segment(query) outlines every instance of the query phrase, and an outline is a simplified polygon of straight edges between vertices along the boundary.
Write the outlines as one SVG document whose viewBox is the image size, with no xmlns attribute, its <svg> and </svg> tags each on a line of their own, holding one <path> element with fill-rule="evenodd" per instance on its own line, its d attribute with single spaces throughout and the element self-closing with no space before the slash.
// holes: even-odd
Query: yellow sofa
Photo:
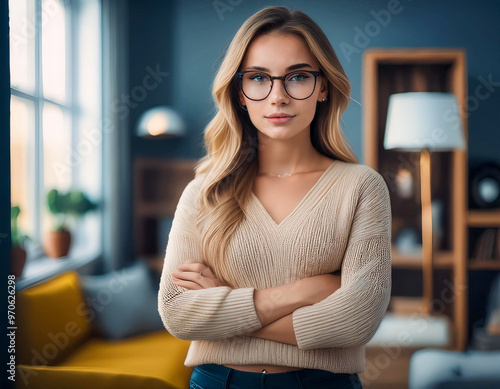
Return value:
<svg viewBox="0 0 500 389">
<path fill-rule="evenodd" d="M 110 340 L 94 335 L 89 318 L 82 314 L 86 306 L 80 283 L 80 279 L 76 271 L 70 271 L 48 281 L 18 292 L 16 298 L 16 310 L 18 326 L 16 353 L 16 388 L 51 389 L 65 388 L 78 389 L 135 389 L 140 388 L 157 389 L 188 388 L 192 369 L 183 364 L 190 342 L 173 337 L 166 330 L 153 332 L 117 340 Z"/>
</svg>

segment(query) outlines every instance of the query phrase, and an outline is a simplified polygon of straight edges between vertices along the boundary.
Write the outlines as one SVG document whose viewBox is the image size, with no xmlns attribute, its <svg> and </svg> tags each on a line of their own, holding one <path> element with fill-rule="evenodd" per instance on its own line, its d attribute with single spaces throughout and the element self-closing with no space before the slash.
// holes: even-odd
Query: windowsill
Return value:
<svg viewBox="0 0 500 389">
<path fill-rule="evenodd" d="M 77 253 L 70 256 L 56 259 L 44 256 L 35 260 L 27 261 L 21 277 L 16 278 L 16 291 L 22 290 L 53 277 L 64 272 L 78 269 L 88 264 L 97 260 L 101 257 L 101 253 L 94 253 L 90 254 L 86 253 Z"/>
</svg>

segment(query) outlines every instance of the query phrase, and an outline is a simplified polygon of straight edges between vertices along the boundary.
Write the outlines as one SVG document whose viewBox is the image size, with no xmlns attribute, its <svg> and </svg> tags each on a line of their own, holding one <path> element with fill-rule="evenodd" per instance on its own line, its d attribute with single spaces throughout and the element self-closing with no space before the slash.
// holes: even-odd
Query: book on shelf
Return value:
<svg viewBox="0 0 500 389">
<path fill-rule="evenodd" d="M 495 251 L 494 258 L 495 259 L 499 261 L 500 261 L 500 228 L 497 228 L 496 241 L 496 247 Z"/>
<path fill-rule="evenodd" d="M 500 229 L 490 228 L 486 228 L 477 239 L 476 242 L 472 258 L 474 261 L 495 260 L 500 260 Z"/>
</svg>

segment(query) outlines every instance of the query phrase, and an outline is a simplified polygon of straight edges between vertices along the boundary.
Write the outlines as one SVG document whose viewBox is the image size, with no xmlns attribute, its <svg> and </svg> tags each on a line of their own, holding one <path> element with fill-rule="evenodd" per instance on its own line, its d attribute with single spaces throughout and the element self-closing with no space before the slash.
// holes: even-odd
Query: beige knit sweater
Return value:
<svg viewBox="0 0 500 389">
<path fill-rule="evenodd" d="M 175 337 L 192 341 L 184 364 L 189 367 L 207 363 L 224 364 L 266 364 L 325 370 L 338 373 L 359 373 L 365 370 L 365 345 L 375 333 L 389 305 L 391 286 L 391 208 L 388 188 L 381 175 L 369 166 L 334 160 L 293 211 L 279 225 L 274 221 L 254 194 L 244 210 L 246 215 L 230 242 L 225 260 L 231 281 L 238 286 L 234 289 L 226 286 L 191 291 L 173 283 L 170 273 L 176 271 L 176 267 L 191 258 L 202 262 L 199 234 L 195 225 L 196 200 L 204 174 L 197 176 L 184 189 L 176 209 L 168 241 L 158 297 L 159 312 L 165 327 Z M 334 272 L 341 269 L 341 288 L 320 302 L 297 309 L 293 312 L 293 324 L 298 346 L 243 335 L 262 327 L 255 310 L 253 299 L 254 290 L 273 287 L 307 277 Z"/>
</svg>

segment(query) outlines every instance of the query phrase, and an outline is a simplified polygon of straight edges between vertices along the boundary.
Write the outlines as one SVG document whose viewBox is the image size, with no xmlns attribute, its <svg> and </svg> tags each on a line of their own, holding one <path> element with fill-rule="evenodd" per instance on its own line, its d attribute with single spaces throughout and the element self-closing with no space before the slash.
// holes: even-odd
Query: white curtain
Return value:
<svg viewBox="0 0 500 389">
<path fill-rule="evenodd" d="M 128 52 L 127 48 L 128 36 L 128 16 L 127 1 L 109 0 L 102 0 L 102 25 L 103 39 L 102 50 L 103 66 L 102 70 L 103 76 L 103 175 L 104 207 L 103 230 L 103 272 L 121 269 L 127 264 L 132 256 L 131 248 L 132 234 L 132 211 L 128 209 L 131 202 L 131 185 L 132 171 L 130 153 L 128 125 L 128 115 L 124 115 L 124 110 L 120 110 L 120 96 L 128 91 Z"/>
</svg>

